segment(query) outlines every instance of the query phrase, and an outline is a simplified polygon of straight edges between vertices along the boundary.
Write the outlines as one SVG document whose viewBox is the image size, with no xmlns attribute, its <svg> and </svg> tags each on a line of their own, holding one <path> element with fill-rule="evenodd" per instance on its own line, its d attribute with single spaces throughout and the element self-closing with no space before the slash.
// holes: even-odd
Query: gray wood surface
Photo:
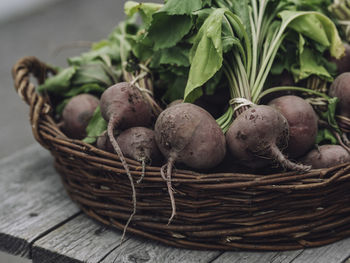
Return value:
<svg viewBox="0 0 350 263">
<path fill-rule="evenodd" d="M 99 262 L 120 244 L 121 236 L 119 232 L 108 230 L 104 227 L 93 220 L 88 218 L 84 215 L 80 215 L 67 223 L 56 229 L 41 239 L 34 243 L 32 257 L 34 263 L 59 262 Z"/>
<path fill-rule="evenodd" d="M 4 159 L 0 162 L 0 201 L 0 249 L 9 253 L 26 257 L 30 257 L 30 245 L 37 239 L 78 213 L 80 212 L 77 206 L 68 199 L 64 190 L 61 185 L 60 179 L 54 171 L 50 154 L 37 144 L 21 151 L 14 156 Z"/>
<path fill-rule="evenodd" d="M 350 257 L 350 239 L 346 239 L 329 245 L 317 248 L 306 249 L 293 260 L 293 263 L 337 263 L 346 261 L 346 259 Z"/>
<path fill-rule="evenodd" d="M 219 251 L 198 251 L 182 249 L 176 249 L 151 241 L 134 237 L 130 238 L 126 237 L 120 246 L 121 237 L 121 233 L 104 227 L 95 221 L 86 217 L 84 214 L 73 219 L 50 233 L 41 239 L 34 243 L 32 257 L 34 263 L 55 262 L 61 263 L 72 262 L 87 262 L 91 263 L 100 262 L 106 263 L 117 262 L 133 263 L 138 262 L 148 263 L 179 262 L 195 262 L 202 263 L 209 262 L 221 254 Z"/>
<path fill-rule="evenodd" d="M 78 208 L 67 196 L 60 181 L 58 174 L 54 171 L 50 154 L 38 145 L 28 147 L 15 155 L 0 161 L 0 249 L 9 253 L 32 258 L 34 263 L 79 263 L 83 262 L 94 263 L 159 263 L 163 262 L 206 263 L 295 263 L 350 263 L 350 238 L 324 247 L 296 251 L 276 252 L 238 252 L 200 251 L 174 248 L 160 244 L 156 242 L 128 235 L 122 244 L 120 244 L 121 233 L 104 226 L 82 214 Z"/>
<path fill-rule="evenodd" d="M 180 249 L 167 246 L 157 243 L 159 242 L 149 241 L 142 238 L 132 237 L 126 241 L 120 246 L 110 253 L 101 263 L 133 263 L 137 262 L 148 263 L 161 263 L 165 262 L 170 263 L 184 262 L 199 263 L 206 263 L 211 262 L 223 253 L 219 251 L 200 251 L 184 249 Z"/>
<path fill-rule="evenodd" d="M 212 263 L 267 263 L 265 262 L 274 263 L 289 263 L 293 261 L 302 251 L 287 251 L 285 252 L 262 252 L 264 253 L 258 252 L 225 252 Z"/>
<path fill-rule="evenodd" d="M 344 263 L 350 263 L 350 238 L 343 240 L 326 246 L 315 248 L 311 248 L 300 250 L 295 251 L 277 252 L 268 252 L 264 253 L 254 252 L 225 252 L 212 263 L 259 263 L 263 262 L 276 263 Z"/>
</svg>

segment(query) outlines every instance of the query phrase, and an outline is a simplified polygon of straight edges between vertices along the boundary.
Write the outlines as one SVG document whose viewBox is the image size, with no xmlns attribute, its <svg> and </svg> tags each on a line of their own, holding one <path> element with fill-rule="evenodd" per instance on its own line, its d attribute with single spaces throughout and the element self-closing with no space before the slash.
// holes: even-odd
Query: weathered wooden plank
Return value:
<svg viewBox="0 0 350 263">
<path fill-rule="evenodd" d="M 137 262 L 148 263 L 175 263 L 179 262 L 184 263 L 207 263 L 212 261 L 219 256 L 223 252 L 217 251 L 199 251 L 195 250 L 183 249 L 174 248 L 169 246 L 163 245 L 157 242 L 147 240 L 143 238 L 132 237 L 117 248 L 104 259 L 101 263 L 133 263 Z"/>
<path fill-rule="evenodd" d="M 121 240 L 121 236 L 119 232 L 110 230 L 93 220 L 84 215 L 79 215 L 79 216 L 56 229 L 34 243 L 32 250 L 32 258 L 33 262 L 38 263 L 54 262 L 60 263 L 91 262 L 98 262 L 119 245 Z"/>
<path fill-rule="evenodd" d="M 52 158 L 49 153 L 40 146 L 36 144 L 0 161 L 0 235 L 0 249 L 11 254 L 19 255 L 29 257 L 31 243 L 52 229 L 80 213 L 78 208 L 67 196 L 63 188 L 58 174 L 54 171 Z"/>
<path fill-rule="evenodd" d="M 299 255 L 303 251 L 297 251 L 275 252 L 227 252 L 223 253 L 220 257 L 213 261 L 213 263 L 268 263 L 266 262 L 273 263 L 289 263 Z"/>
<path fill-rule="evenodd" d="M 346 259 L 350 257 L 350 238 L 343 240 L 329 245 L 316 248 L 306 249 L 293 260 L 293 263 L 343 263 Z"/>
<path fill-rule="evenodd" d="M 143 263 L 150 262 L 208 262 L 218 256 L 221 252 L 211 252 L 177 249 L 161 245 L 155 242 L 134 237 L 125 239 L 121 246 L 120 244 L 121 238 L 121 233 L 105 227 L 84 215 L 81 215 L 68 222 L 34 243 L 32 251 L 32 258 L 34 263 L 54 262 L 57 263 L 69 263 L 86 262 L 91 263 L 104 262 L 122 262 L 126 263 L 143 262 Z"/>
<path fill-rule="evenodd" d="M 350 259 L 348 262 L 344 262 L 350 257 L 350 238 L 329 245 L 316 248 L 310 248 L 296 251 L 276 252 L 226 252 L 216 259 L 213 263 L 234 263 L 238 262 L 255 263 L 265 262 L 274 263 L 342 263 L 350 263 Z"/>
</svg>

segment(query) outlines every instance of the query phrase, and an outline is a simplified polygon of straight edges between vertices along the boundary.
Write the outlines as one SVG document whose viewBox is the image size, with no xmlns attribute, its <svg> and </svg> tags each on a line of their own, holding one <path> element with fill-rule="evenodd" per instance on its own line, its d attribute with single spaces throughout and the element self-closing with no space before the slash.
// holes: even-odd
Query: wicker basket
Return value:
<svg viewBox="0 0 350 263">
<path fill-rule="evenodd" d="M 129 232 L 174 246 L 186 248 L 230 250 L 238 249 L 251 250 L 291 250 L 324 245 L 350 236 L 350 163 L 326 169 L 315 170 L 302 174 L 291 172 L 267 175 L 228 173 L 203 174 L 185 170 L 176 170 L 172 176 L 172 182 L 175 192 L 177 216 L 169 226 L 167 223 L 171 213 L 171 206 L 166 184 L 160 173 L 160 167 L 147 167 L 143 182 L 136 185 L 137 195 L 137 212 L 128 228 Z M 35 92 L 35 85 L 30 82 L 31 73 L 41 83 L 52 69 L 34 57 L 25 57 L 17 62 L 13 69 L 15 88 L 19 94 L 30 107 L 30 120 L 35 138 L 41 145 L 49 150 L 55 158 L 55 167 L 60 174 L 65 188 L 72 200 L 78 203 L 84 212 L 91 217 L 107 225 L 122 229 L 133 210 L 131 194 L 131 186 L 117 155 L 105 152 L 81 141 L 69 139 L 60 131 L 53 117 L 53 111 L 48 98 L 42 97 Z M 140 163 L 127 159 L 133 177 L 136 181 L 141 174 Z"/>
</svg>

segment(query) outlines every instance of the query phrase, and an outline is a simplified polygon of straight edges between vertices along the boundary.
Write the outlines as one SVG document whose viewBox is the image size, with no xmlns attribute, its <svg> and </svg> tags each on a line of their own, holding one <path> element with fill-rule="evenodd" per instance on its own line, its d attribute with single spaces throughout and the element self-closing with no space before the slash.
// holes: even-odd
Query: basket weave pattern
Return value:
<svg viewBox="0 0 350 263">
<path fill-rule="evenodd" d="M 172 211 L 166 184 L 160 173 L 160 167 L 147 167 L 144 179 L 140 184 L 136 184 L 137 196 L 137 213 L 126 231 L 174 246 L 187 248 L 231 250 L 237 249 L 252 250 L 289 250 L 324 245 L 350 236 L 350 163 L 326 169 L 315 170 L 302 174 L 291 172 L 267 175 L 228 173 L 203 174 L 185 170 L 174 170 L 172 182 L 175 192 L 177 215 L 171 224 L 167 224 Z M 55 159 L 55 167 L 60 174 L 65 188 L 71 199 L 78 203 L 86 214 L 107 225 L 122 229 L 133 210 L 130 182 L 117 155 L 100 150 L 79 140 L 68 139 L 60 130 L 53 116 L 53 110 L 48 97 L 36 94 L 35 85 L 30 82 L 30 76 L 34 75 L 39 83 L 43 82 L 48 73 L 55 71 L 34 57 L 25 57 L 17 62 L 13 68 L 13 77 L 16 91 L 30 107 L 30 119 L 34 137 L 41 145 L 49 150 Z M 127 158 L 130 171 L 135 181 L 141 176 L 141 164 Z"/>
</svg>

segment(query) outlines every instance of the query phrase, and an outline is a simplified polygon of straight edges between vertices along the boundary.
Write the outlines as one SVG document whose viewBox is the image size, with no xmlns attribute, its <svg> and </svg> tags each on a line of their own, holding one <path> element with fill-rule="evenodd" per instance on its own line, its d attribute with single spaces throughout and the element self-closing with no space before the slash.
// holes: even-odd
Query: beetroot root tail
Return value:
<svg viewBox="0 0 350 263">
<path fill-rule="evenodd" d="M 277 146 L 273 145 L 275 146 L 271 146 L 271 152 L 272 158 L 276 161 L 283 167 L 290 170 L 295 171 L 302 172 L 306 172 L 310 170 L 311 168 L 311 166 L 300 164 L 295 163 L 287 159 L 277 147 Z"/>
<path fill-rule="evenodd" d="M 166 182 L 171 203 L 172 211 L 171 215 L 168 221 L 168 225 L 171 223 L 176 214 L 176 205 L 174 195 L 174 190 L 172 186 L 171 179 L 172 172 L 172 168 L 174 164 L 175 160 L 174 158 L 170 157 L 168 160 L 167 164 L 163 165 L 161 168 L 161 173 L 162 177 Z M 164 172 L 164 171 L 166 167 L 167 171 L 166 169 L 166 176 Z"/>
<path fill-rule="evenodd" d="M 120 243 L 122 243 L 125 237 L 126 231 L 133 217 L 136 213 L 137 203 L 136 195 L 136 191 L 133 179 L 130 173 L 129 166 L 128 166 L 123 154 L 114 136 L 114 128 L 116 124 L 117 122 L 118 124 L 118 119 L 113 117 L 114 118 L 111 118 L 108 124 L 107 130 L 108 136 L 113 147 L 116 153 L 117 153 L 129 179 L 132 191 L 132 196 L 133 210 L 131 214 L 128 219 L 127 223 L 125 224 L 123 232 Z"/>
<path fill-rule="evenodd" d="M 141 183 L 141 182 L 143 179 L 145 175 L 146 164 L 146 160 L 147 159 L 143 158 L 139 161 L 141 161 L 142 169 L 141 175 L 139 179 L 137 180 L 137 184 Z"/>
</svg>

